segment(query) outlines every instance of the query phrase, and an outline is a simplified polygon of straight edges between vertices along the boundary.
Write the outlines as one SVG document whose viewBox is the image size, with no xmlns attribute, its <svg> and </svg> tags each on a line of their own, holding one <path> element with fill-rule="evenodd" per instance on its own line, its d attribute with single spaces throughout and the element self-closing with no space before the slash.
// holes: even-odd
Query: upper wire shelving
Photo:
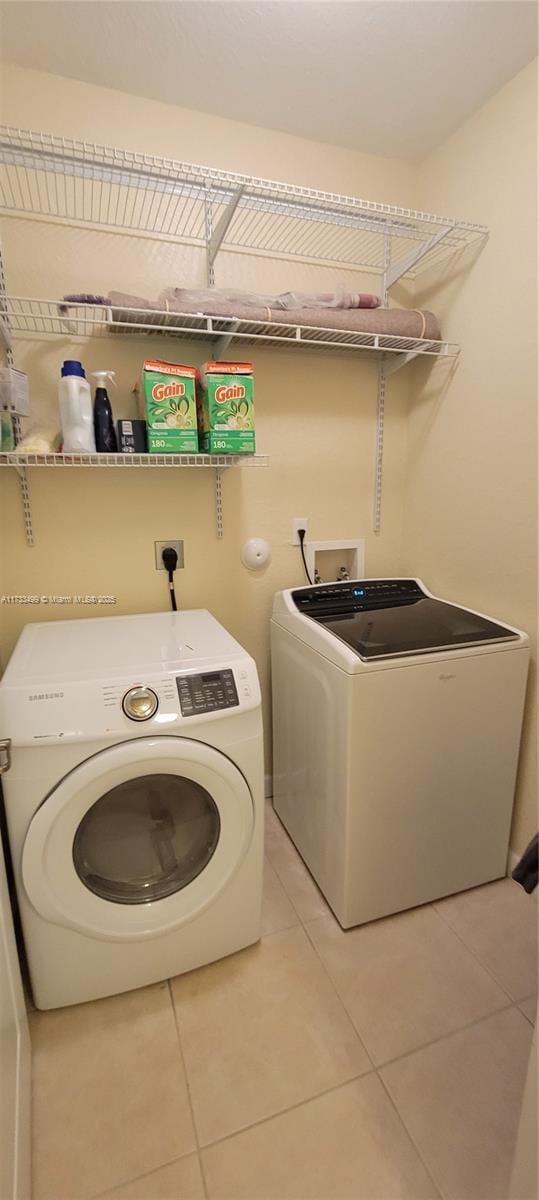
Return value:
<svg viewBox="0 0 539 1200">
<path fill-rule="evenodd" d="M 219 250 L 277 257 L 374 272 L 382 277 L 384 293 L 403 275 L 409 276 L 487 235 L 484 226 L 419 211 L 164 158 L 43 133 L 0 127 L 0 210 L 8 214 L 86 225 L 132 235 L 144 235 L 205 247 L 210 275 Z"/>
<path fill-rule="evenodd" d="M 200 247 L 204 258 L 206 283 L 213 287 L 218 253 L 250 255 L 374 275 L 385 306 L 393 285 L 479 246 L 488 234 L 486 226 L 417 210 L 261 178 L 51 134 L 0 126 L 0 214 Z M 418 355 L 429 361 L 455 360 L 459 347 L 448 342 L 293 325 L 190 314 L 166 314 L 153 311 L 59 305 L 59 301 L 8 297 L 0 254 L 0 330 L 12 361 L 11 333 L 43 335 L 162 334 L 211 340 L 214 358 L 221 357 L 232 342 L 347 352 L 374 352 L 379 359 L 373 526 L 376 533 L 380 530 L 386 377 Z M 31 514 L 24 467 L 19 469 L 27 533 Z M 218 526 L 221 530 L 220 472 L 216 470 Z"/>
</svg>

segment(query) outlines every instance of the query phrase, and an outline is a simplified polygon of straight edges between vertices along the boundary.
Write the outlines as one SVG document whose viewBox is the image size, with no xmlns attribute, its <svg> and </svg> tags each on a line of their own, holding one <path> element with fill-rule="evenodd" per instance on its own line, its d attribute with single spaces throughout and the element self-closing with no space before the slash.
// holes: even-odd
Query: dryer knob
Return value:
<svg viewBox="0 0 539 1200">
<path fill-rule="evenodd" d="M 125 714 L 131 719 L 137 721 L 145 721 L 151 719 L 157 711 L 158 705 L 158 698 L 154 691 L 145 687 L 137 687 L 129 690 L 124 697 L 122 703 L 122 707 Z"/>
</svg>

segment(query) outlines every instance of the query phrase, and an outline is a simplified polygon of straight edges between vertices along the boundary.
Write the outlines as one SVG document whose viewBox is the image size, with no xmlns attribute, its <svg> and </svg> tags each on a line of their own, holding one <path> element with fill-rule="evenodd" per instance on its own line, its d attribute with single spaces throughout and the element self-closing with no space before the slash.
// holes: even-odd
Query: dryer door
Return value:
<svg viewBox="0 0 539 1200">
<path fill-rule="evenodd" d="M 45 799 L 30 824 L 23 851 L 22 870 L 24 885 L 33 908 L 46 919 L 108 940 L 124 940 L 158 936 L 194 918 L 217 897 L 242 862 L 252 838 L 254 819 L 252 797 L 244 777 L 224 754 L 199 742 L 173 737 L 136 739 L 101 751 L 70 772 Z"/>
</svg>

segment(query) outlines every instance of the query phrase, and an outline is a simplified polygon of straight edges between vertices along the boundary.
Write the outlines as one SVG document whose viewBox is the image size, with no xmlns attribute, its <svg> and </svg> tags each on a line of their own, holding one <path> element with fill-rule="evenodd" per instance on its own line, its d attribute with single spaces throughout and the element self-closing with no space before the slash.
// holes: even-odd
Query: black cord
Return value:
<svg viewBox="0 0 539 1200">
<path fill-rule="evenodd" d="M 304 549 L 304 542 L 306 531 L 305 529 L 298 529 L 297 532 L 299 540 L 301 554 L 306 577 L 310 585 L 314 584 L 309 574 Z"/>
<path fill-rule="evenodd" d="M 168 584 L 172 611 L 177 612 L 177 607 L 174 584 L 174 573 L 177 567 L 178 557 L 176 550 L 171 547 L 166 547 L 162 552 L 162 557 L 163 563 L 168 573 Z"/>
<path fill-rule="evenodd" d="M 176 612 L 177 608 L 173 576 L 173 572 L 169 571 L 168 575 L 171 605 L 172 610 Z"/>
</svg>

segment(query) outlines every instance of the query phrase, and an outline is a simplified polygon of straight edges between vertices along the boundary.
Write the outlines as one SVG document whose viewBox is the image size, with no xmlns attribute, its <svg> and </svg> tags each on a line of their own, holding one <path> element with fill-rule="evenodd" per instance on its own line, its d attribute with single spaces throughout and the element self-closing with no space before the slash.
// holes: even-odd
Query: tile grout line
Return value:
<svg viewBox="0 0 539 1200">
<path fill-rule="evenodd" d="M 535 1018 L 528 1016 L 526 1012 L 523 1011 L 522 1005 L 528 1001 L 533 999 L 535 1001 L 535 1005 L 536 1011 L 538 1006 L 538 993 L 533 993 L 529 996 L 520 1001 L 515 1002 L 515 1006 L 518 1008 L 521 1013 L 529 1022 L 532 1026 L 532 1028 L 535 1028 Z"/>
<path fill-rule="evenodd" d="M 273 862 L 268 852 L 267 856 L 271 866 L 285 892 L 286 895 L 297 917 L 299 925 L 303 925 L 304 923 L 303 919 L 290 893 L 287 888 L 285 883 L 277 867 Z"/>
<path fill-rule="evenodd" d="M 441 1200 L 451 1200 L 446 1195 L 443 1190 L 435 1175 L 426 1161 L 420 1148 L 416 1143 L 405 1121 L 404 1116 L 398 1108 L 384 1080 L 381 1076 L 379 1071 L 375 1069 L 375 1073 L 391 1105 L 408 1140 L 425 1170 Z"/>
<path fill-rule="evenodd" d="M 526 1020 L 525 1014 L 519 1009 L 519 1002 L 513 1000 L 507 996 L 507 1003 L 466 1023 L 435 1038 L 380 1063 L 375 1063 L 354 1021 L 345 1001 L 338 991 L 334 982 L 310 935 L 307 925 L 303 922 L 303 928 L 333 987 L 372 1065 L 374 1071 L 378 1071 L 392 1064 L 439 1043 L 500 1013 L 507 1011 L 514 1006 Z"/>
<path fill-rule="evenodd" d="M 190 1157 L 196 1152 L 194 1151 L 188 1151 L 188 1152 L 161 1164 L 141 1174 L 124 1180 L 98 1193 L 94 1193 L 86 1200 L 102 1200 L 103 1197 L 114 1199 L 115 1193 L 129 1185 L 151 1177 L 158 1172 Z"/>
<path fill-rule="evenodd" d="M 279 871 L 277 866 L 273 861 L 267 848 L 265 838 L 264 852 L 283 889 L 298 918 L 298 922 L 305 927 L 307 921 L 302 916 Z M 278 821 L 284 837 L 289 844 L 296 856 L 299 862 L 305 869 L 308 874 L 310 880 L 318 892 L 325 906 L 327 907 L 329 915 L 333 915 L 319 887 L 289 835 L 276 814 L 275 815 Z M 309 921 L 317 919 L 322 919 L 320 913 L 318 917 L 310 917 L 306 919 Z"/>
<path fill-rule="evenodd" d="M 209 1200 L 209 1194 L 204 1167 L 202 1159 L 201 1148 L 198 1132 L 190 1083 L 183 1051 L 179 1022 L 174 1000 L 172 989 L 172 982 L 169 978 L 167 982 L 170 1000 L 172 1007 L 173 1017 L 177 1036 L 180 1060 L 183 1068 L 191 1115 L 196 1146 L 197 1157 L 201 1174 L 205 1199 Z"/>
<path fill-rule="evenodd" d="M 289 929 L 295 928 L 299 925 L 303 924 L 302 920 L 286 888 L 264 847 L 264 859 L 267 860 L 269 866 L 283 890 L 286 898 L 290 904 L 297 919 L 293 924 L 281 928 L 271 932 L 283 932 Z M 261 934 L 261 940 L 266 937 L 271 935 L 271 933 Z"/>
<path fill-rule="evenodd" d="M 474 1019 L 432 1040 L 417 1046 L 412 1049 L 380 1063 L 374 1067 L 375 1070 L 380 1071 L 415 1054 L 419 1053 L 454 1037 L 480 1024 L 514 1008 L 519 1012 L 517 1002 L 510 1001 L 501 1007 Z M 519 1014 L 524 1017 L 524 1014 Z"/>
<path fill-rule="evenodd" d="M 441 897 L 437 899 L 415 907 L 416 909 L 429 908 L 442 920 L 444 924 L 454 935 L 460 943 L 487 974 L 508 999 L 511 1004 L 518 1004 L 522 1003 L 536 993 L 531 993 L 529 997 L 515 998 L 499 980 L 487 965 L 465 940 L 438 908 L 437 904 L 442 902 L 448 897 Z M 270 859 L 270 862 L 299 918 L 301 924 L 305 927 L 310 920 L 323 919 L 320 917 L 309 917 L 306 921 L 300 914 L 279 873 L 277 868 Z M 300 862 L 309 870 L 271 804 L 271 810 L 279 822 L 279 827 L 287 841 L 295 852 Z M 328 909 L 328 915 L 334 916 L 315 880 L 309 871 L 310 878 L 317 889 Z M 490 883 L 502 882 L 502 880 L 495 880 Z M 389 913 L 387 917 L 399 915 Z"/>
<path fill-rule="evenodd" d="M 364 1073 L 355 1075 L 332 1086 L 267 1115 L 262 1117 L 258 1120 L 251 1122 L 236 1129 L 203 1145 L 200 1149 L 204 1151 L 231 1140 L 259 1126 L 264 1125 L 306 1105 L 313 1103 L 319 1099 L 350 1085 L 377 1074 L 374 1068 Z"/>
<path fill-rule="evenodd" d="M 323 971 L 331 986 L 332 990 L 337 998 L 361 1046 L 362 1047 L 373 1070 L 376 1070 L 376 1066 L 368 1049 L 352 1018 L 351 1014 L 338 990 L 336 985 L 326 965 L 320 955 L 310 935 L 305 923 L 302 923 L 302 928 L 313 951 L 321 966 Z"/>
<path fill-rule="evenodd" d="M 432 902 L 430 905 L 443 922 L 446 927 L 451 931 L 460 943 L 489 976 L 492 980 L 508 998 L 512 1004 L 517 1004 L 520 1002 L 514 999 L 508 991 L 506 987 L 502 984 L 474 950 L 470 947 L 459 933 L 435 906 L 437 902 Z"/>
<path fill-rule="evenodd" d="M 310 943 L 333 987 L 347 1016 L 376 1072 L 419 1051 L 434 1045 L 499 1013 L 515 1007 L 525 1019 L 529 1020 L 519 1007 L 529 997 L 525 997 L 520 1001 L 513 998 L 477 955 L 443 916 L 435 906 L 437 902 L 433 901 L 417 908 L 431 908 L 463 947 L 486 973 L 507 999 L 507 1003 L 496 1009 L 430 1041 L 376 1065 L 373 1060 L 354 1022 L 351 1014 L 343 998 L 340 994 L 311 936 L 307 926 L 312 920 L 327 919 L 326 917 L 309 918 L 305 920 L 297 910 L 284 882 L 270 858 L 271 865 L 278 876 L 287 895 L 298 916 L 300 923 L 306 934 Z M 281 822 L 279 822 L 285 836 L 292 846 L 302 863 L 304 863 Z M 324 896 L 323 898 L 328 910 L 327 916 L 335 917 Z"/>
</svg>

